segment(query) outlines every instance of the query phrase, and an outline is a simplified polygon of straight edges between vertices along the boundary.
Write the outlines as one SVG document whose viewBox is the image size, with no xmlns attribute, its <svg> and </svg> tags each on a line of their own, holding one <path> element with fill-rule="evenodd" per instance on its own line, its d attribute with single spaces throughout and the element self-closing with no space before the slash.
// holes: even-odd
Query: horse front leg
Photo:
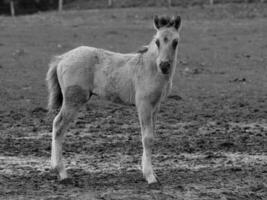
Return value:
<svg viewBox="0 0 267 200">
<path fill-rule="evenodd" d="M 149 184 L 157 182 L 157 179 L 155 174 L 153 170 L 151 159 L 152 148 L 154 137 L 154 113 L 153 109 L 154 109 L 148 101 L 139 99 L 138 101 L 137 99 L 137 109 L 140 123 L 141 127 L 142 141 L 143 150 L 142 161 L 142 171 L 144 176 L 148 183 Z"/>
<path fill-rule="evenodd" d="M 153 112 L 152 117 L 153 122 L 152 120 L 153 128 L 154 134 L 156 129 L 157 114 L 159 110 L 160 106 L 159 104 L 154 108 Z"/>
</svg>

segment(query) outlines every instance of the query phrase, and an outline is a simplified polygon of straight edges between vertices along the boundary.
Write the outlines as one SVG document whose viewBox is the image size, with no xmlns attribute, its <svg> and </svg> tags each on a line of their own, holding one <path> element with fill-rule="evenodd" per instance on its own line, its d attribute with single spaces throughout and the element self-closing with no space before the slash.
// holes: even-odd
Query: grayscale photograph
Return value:
<svg viewBox="0 0 267 200">
<path fill-rule="evenodd" d="M 267 200 L 267 0 L 0 0 L 0 200 Z"/>
</svg>

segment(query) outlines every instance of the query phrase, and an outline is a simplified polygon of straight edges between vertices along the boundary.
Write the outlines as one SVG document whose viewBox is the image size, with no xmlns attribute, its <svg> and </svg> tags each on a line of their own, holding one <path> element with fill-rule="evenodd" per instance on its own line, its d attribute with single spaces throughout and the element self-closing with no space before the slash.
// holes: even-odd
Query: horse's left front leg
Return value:
<svg viewBox="0 0 267 200">
<path fill-rule="evenodd" d="M 143 150 L 142 161 L 142 171 L 144 176 L 149 184 L 157 182 L 157 179 L 152 167 L 151 158 L 151 154 L 154 137 L 154 122 L 153 117 L 154 109 L 148 101 L 141 99 L 137 99 L 137 100 L 136 104 L 139 118 L 141 127 L 142 139 Z"/>
</svg>

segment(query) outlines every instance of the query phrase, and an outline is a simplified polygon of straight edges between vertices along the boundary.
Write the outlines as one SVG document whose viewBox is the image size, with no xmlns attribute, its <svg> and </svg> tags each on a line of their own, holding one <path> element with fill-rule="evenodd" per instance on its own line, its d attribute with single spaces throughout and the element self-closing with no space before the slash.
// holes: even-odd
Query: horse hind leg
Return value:
<svg viewBox="0 0 267 200">
<path fill-rule="evenodd" d="M 74 119 L 76 114 L 81 106 L 85 104 L 88 99 L 88 95 L 87 92 L 77 85 L 73 85 L 66 88 L 65 92 L 63 94 L 63 104 L 61 109 L 59 113 L 55 118 L 53 122 L 52 142 L 51 157 L 51 162 L 52 168 L 56 170 L 59 174 L 60 180 L 66 179 L 68 177 L 67 174 L 63 161 L 62 152 L 62 145 L 64 141 L 64 133 L 66 130 L 71 121 Z"/>
<path fill-rule="evenodd" d="M 68 123 L 69 120 L 70 122 L 70 116 L 72 116 L 67 113 L 69 113 L 66 109 L 62 107 L 61 111 L 59 113 L 55 118 L 53 122 L 52 140 L 51 155 L 51 162 L 52 168 L 56 170 L 59 173 L 60 179 L 64 179 L 67 178 L 67 174 L 62 160 L 62 145 L 64 138 L 64 132 L 67 127 Z"/>
</svg>

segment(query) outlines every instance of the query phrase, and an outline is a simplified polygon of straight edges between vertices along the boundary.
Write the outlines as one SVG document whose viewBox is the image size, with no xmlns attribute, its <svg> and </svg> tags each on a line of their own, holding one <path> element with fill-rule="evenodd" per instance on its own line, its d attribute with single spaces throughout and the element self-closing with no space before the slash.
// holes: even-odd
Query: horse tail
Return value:
<svg viewBox="0 0 267 200">
<path fill-rule="evenodd" d="M 53 58 L 49 66 L 49 69 L 47 73 L 46 78 L 48 89 L 49 96 L 48 99 L 48 110 L 51 111 L 60 108 L 62 105 L 63 97 L 60 85 L 58 80 L 57 69 L 58 64 L 61 60 L 61 58 L 60 56 Z"/>
</svg>

